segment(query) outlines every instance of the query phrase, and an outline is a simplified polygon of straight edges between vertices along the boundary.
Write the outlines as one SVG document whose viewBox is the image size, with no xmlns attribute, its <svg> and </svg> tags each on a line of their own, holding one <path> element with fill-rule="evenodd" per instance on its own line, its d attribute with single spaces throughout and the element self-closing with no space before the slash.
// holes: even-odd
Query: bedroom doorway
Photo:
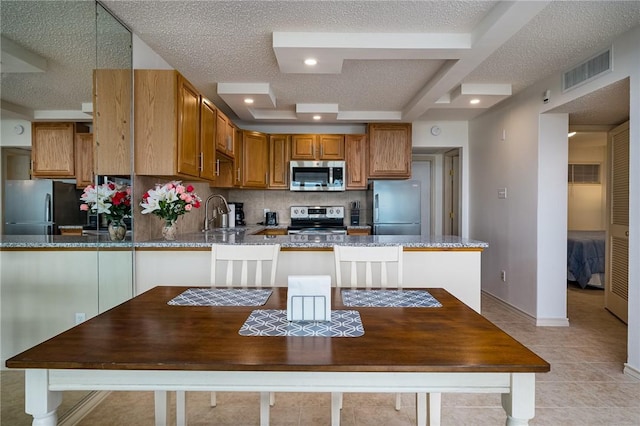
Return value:
<svg viewBox="0 0 640 426">
<path fill-rule="evenodd" d="M 582 97 L 562 106 L 562 112 L 569 113 L 569 132 L 577 132 L 575 136 L 568 138 L 569 160 L 568 172 L 567 205 L 568 253 L 571 247 L 571 231 L 585 232 L 590 231 L 598 232 L 598 244 L 602 243 L 601 253 L 597 268 L 593 265 L 594 272 L 579 277 L 580 283 L 571 279 L 569 254 L 567 260 L 567 291 L 597 291 L 599 301 L 595 309 L 601 311 L 605 310 L 605 295 L 609 272 L 606 257 L 610 244 L 607 240 L 608 213 L 607 198 L 611 192 L 615 192 L 618 185 L 611 182 L 611 169 L 610 152 L 608 145 L 611 131 L 629 119 L 630 101 L 630 81 L 626 78 Z M 628 205 L 624 211 L 628 217 Z M 569 305 L 568 313 L 573 312 Z M 595 259 L 591 259 L 595 266 Z"/>
</svg>

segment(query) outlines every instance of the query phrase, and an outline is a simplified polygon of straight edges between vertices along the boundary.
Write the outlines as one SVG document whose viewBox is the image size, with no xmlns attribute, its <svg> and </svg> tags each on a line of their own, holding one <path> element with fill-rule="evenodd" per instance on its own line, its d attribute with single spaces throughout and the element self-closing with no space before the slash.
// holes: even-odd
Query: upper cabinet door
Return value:
<svg viewBox="0 0 640 426">
<path fill-rule="evenodd" d="M 361 134 L 345 135 L 346 178 L 346 190 L 353 189 L 361 190 L 367 188 L 367 169 L 366 165 L 367 161 L 367 135 Z"/>
<path fill-rule="evenodd" d="M 242 186 L 254 188 L 266 188 L 268 184 L 268 142 L 267 135 L 262 133 L 257 132 L 243 131 L 242 156 L 243 165 L 242 170 Z"/>
<path fill-rule="evenodd" d="M 75 136 L 75 165 L 76 187 L 81 188 L 93 183 L 94 171 L 94 150 L 93 133 L 77 133 Z"/>
<path fill-rule="evenodd" d="M 200 96 L 197 90 L 185 79 L 180 74 L 178 77 L 178 173 L 196 177 L 199 177 L 200 167 Z"/>
<path fill-rule="evenodd" d="M 316 160 L 316 135 L 304 134 L 297 134 L 292 136 L 291 141 L 291 160 Z"/>
<path fill-rule="evenodd" d="M 32 124 L 32 174 L 34 177 L 49 178 L 56 178 L 60 177 L 75 178 L 74 134 L 74 123 L 55 122 L 57 123 L 36 122 Z"/>
<path fill-rule="evenodd" d="M 234 155 L 234 149 L 235 129 L 230 119 L 219 110 L 217 112 L 216 146 L 218 151 L 232 158 Z"/>
<path fill-rule="evenodd" d="M 211 181 L 216 180 L 216 131 L 217 111 L 213 104 L 207 99 L 203 97 L 201 100 L 200 111 L 200 160 L 201 164 L 200 169 L 200 176 L 204 179 Z"/>
<path fill-rule="evenodd" d="M 411 178 L 411 124 L 388 124 L 371 124 L 368 126 L 369 146 L 369 178 L 406 179 Z"/>
<path fill-rule="evenodd" d="M 95 139 L 95 171 L 97 175 L 107 175 L 118 176 L 131 174 L 131 149 L 130 145 L 131 123 L 131 69 L 95 69 L 94 74 L 94 121 L 93 131 Z"/>
<path fill-rule="evenodd" d="M 317 135 L 319 150 L 318 160 L 345 160 L 344 136 L 342 135 Z"/>
<path fill-rule="evenodd" d="M 291 142 L 290 144 L 291 137 L 288 135 L 270 135 L 269 142 L 269 188 L 274 189 L 289 189 L 289 163 Z"/>
</svg>

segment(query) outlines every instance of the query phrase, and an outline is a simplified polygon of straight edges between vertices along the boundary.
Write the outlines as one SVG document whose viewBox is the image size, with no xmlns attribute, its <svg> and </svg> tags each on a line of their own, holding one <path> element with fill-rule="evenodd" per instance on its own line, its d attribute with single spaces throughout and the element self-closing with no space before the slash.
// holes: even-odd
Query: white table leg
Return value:
<svg viewBox="0 0 640 426">
<path fill-rule="evenodd" d="M 62 400 L 62 393 L 58 391 L 49 391 L 49 371 L 44 369 L 31 369 L 25 371 L 25 412 L 33 416 L 32 426 L 57 426 L 57 409 Z"/>
<path fill-rule="evenodd" d="M 270 404 L 271 392 L 260 392 L 260 426 L 269 426 L 270 418 Z"/>
<path fill-rule="evenodd" d="M 187 410 L 186 403 L 186 391 L 176 391 L 176 426 L 186 426 L 186 414 Z"/>
<path fill-rule="evenodd" d="M 441 393 L 428 393 L 428 408 L 427 406 L 428 413 L 428 426 L 440 426 L 441 422 Z"/>
<path fill-rule="evenodd" d="M 167 402 L 167 391 L 154 391 L 155 418 L 155 426 L 167 426 L 167 409 L 168 411 Z"/>
<path fill-rule="evenodd" d="M 340 426 L 340 420 L 342 404 L 342 392 L 331 392 L 331 426 Z"/>
<path fill-rule="evenodd" d="M 506 426 L 513 426 L 528 425 L 530 420 L 535 416 L 535 373 L 511 373 L 511 392 L 507 394 L 502 394 L 502 405 L 507 415 Z"/>
</svg>

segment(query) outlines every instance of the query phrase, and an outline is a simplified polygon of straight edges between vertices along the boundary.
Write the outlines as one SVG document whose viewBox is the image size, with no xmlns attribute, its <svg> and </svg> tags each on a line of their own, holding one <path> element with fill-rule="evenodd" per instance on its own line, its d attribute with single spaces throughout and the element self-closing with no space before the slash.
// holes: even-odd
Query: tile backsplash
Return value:
<svg viewBox="0 0 640 426">
<path fill-rule="evenodd" d="M 293 192 L 286 190 L 234 190 L 210 188 L 208 184 L 203 182 L 190 182 L 184 181 L 184 183 L 194 185 L 196 193 L 203 199 L 203 206 L 180 217 L 177 222 L 178 234 L 198 232 L 202 229 L 204 220 L 204 202 L 210 194 L 219 194 L 225 197 L 228 202 L 242 202 L 245 215 L 245 221 L 247 225 L 253 225 L 264 221 L 264 208 L 277 212 L 278 224 L 286 226 L 290 223 L 290 206 L 296 205 L 341 206 L 345 207 L 345 225 L 350 224 L 350 202 L 355 201 L 360 201 L 361 207 L 361 215 L 360 224 L 365 225 L 366 191 L 351 191 L 326 193 L 314 192 Z M 134 232 L 136 240 L 141 241 L 161 238 L 162 220 L 153 214 L 141 215 L 139 203 L 145 191 L 154 187 L 156 183 L 165 183 L 171 180 L 144 176 L 136 176 L 134 182 Z"/>
<path fill-rule="evenodd" d="M 229 202 L 243 202 L 246 225 L 253 225 L 264 221 L 264 208 L 277 212 L 279 225 L 288 225 L 290 221 L 290 207 L 295 205 L 310 206 L 314 205 L 323 206 L 345 206 L 345 224 L 349 225 L 350 205 L 351 201 L 360 201 L 361 207 L 361 224 L 364 224 L 366 195 L 366 191 L 322 192 L 293 192 L 286 190 L 229 190 Z"/>
</svg>

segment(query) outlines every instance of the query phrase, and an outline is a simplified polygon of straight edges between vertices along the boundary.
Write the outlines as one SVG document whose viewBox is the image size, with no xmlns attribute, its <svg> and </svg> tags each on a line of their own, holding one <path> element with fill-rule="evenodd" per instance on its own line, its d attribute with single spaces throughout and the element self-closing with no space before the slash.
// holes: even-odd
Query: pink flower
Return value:
<svg viewBox="0 0 640 426">
<path fill-rule="evenodd" d="M 188 185 L 186 189 L 188 193 L 189 192 L 193 192 L 194 191 L 194 187 L 192 185 Z"/>
<path fill-rule="evenodd" d="M 186 194 L 186 196 L 184 200 L 187 203 L 191 204 L 193 200 L 192 196 L 188 194 Z"/>
<path fill-rule="evenodd" d="M 188 196 L 187 194 L 183 193 L 178 193 L 180 194 L 179 197 L 181 200 L 185 201 Z"/>
<path fill-rule="evenodd" d="M 86 204 L 81 204 L 80 206 L 80 210 L 83 211 L 87 211 L 89 210 L 89 206 Z"/>
<path fill-rule="evenodd" d="M 184 194 L 185 191 L 185 187 L 182 185 L 177 185 L 176 188 L 176 193 L 179 194 Z"/>
<path fill-rule="evenodd" d="M 186 204 L 184 208 L 187 211 L 191 211 L 192 209 L 192 205 L 190 204 Z"/>
</svg>

